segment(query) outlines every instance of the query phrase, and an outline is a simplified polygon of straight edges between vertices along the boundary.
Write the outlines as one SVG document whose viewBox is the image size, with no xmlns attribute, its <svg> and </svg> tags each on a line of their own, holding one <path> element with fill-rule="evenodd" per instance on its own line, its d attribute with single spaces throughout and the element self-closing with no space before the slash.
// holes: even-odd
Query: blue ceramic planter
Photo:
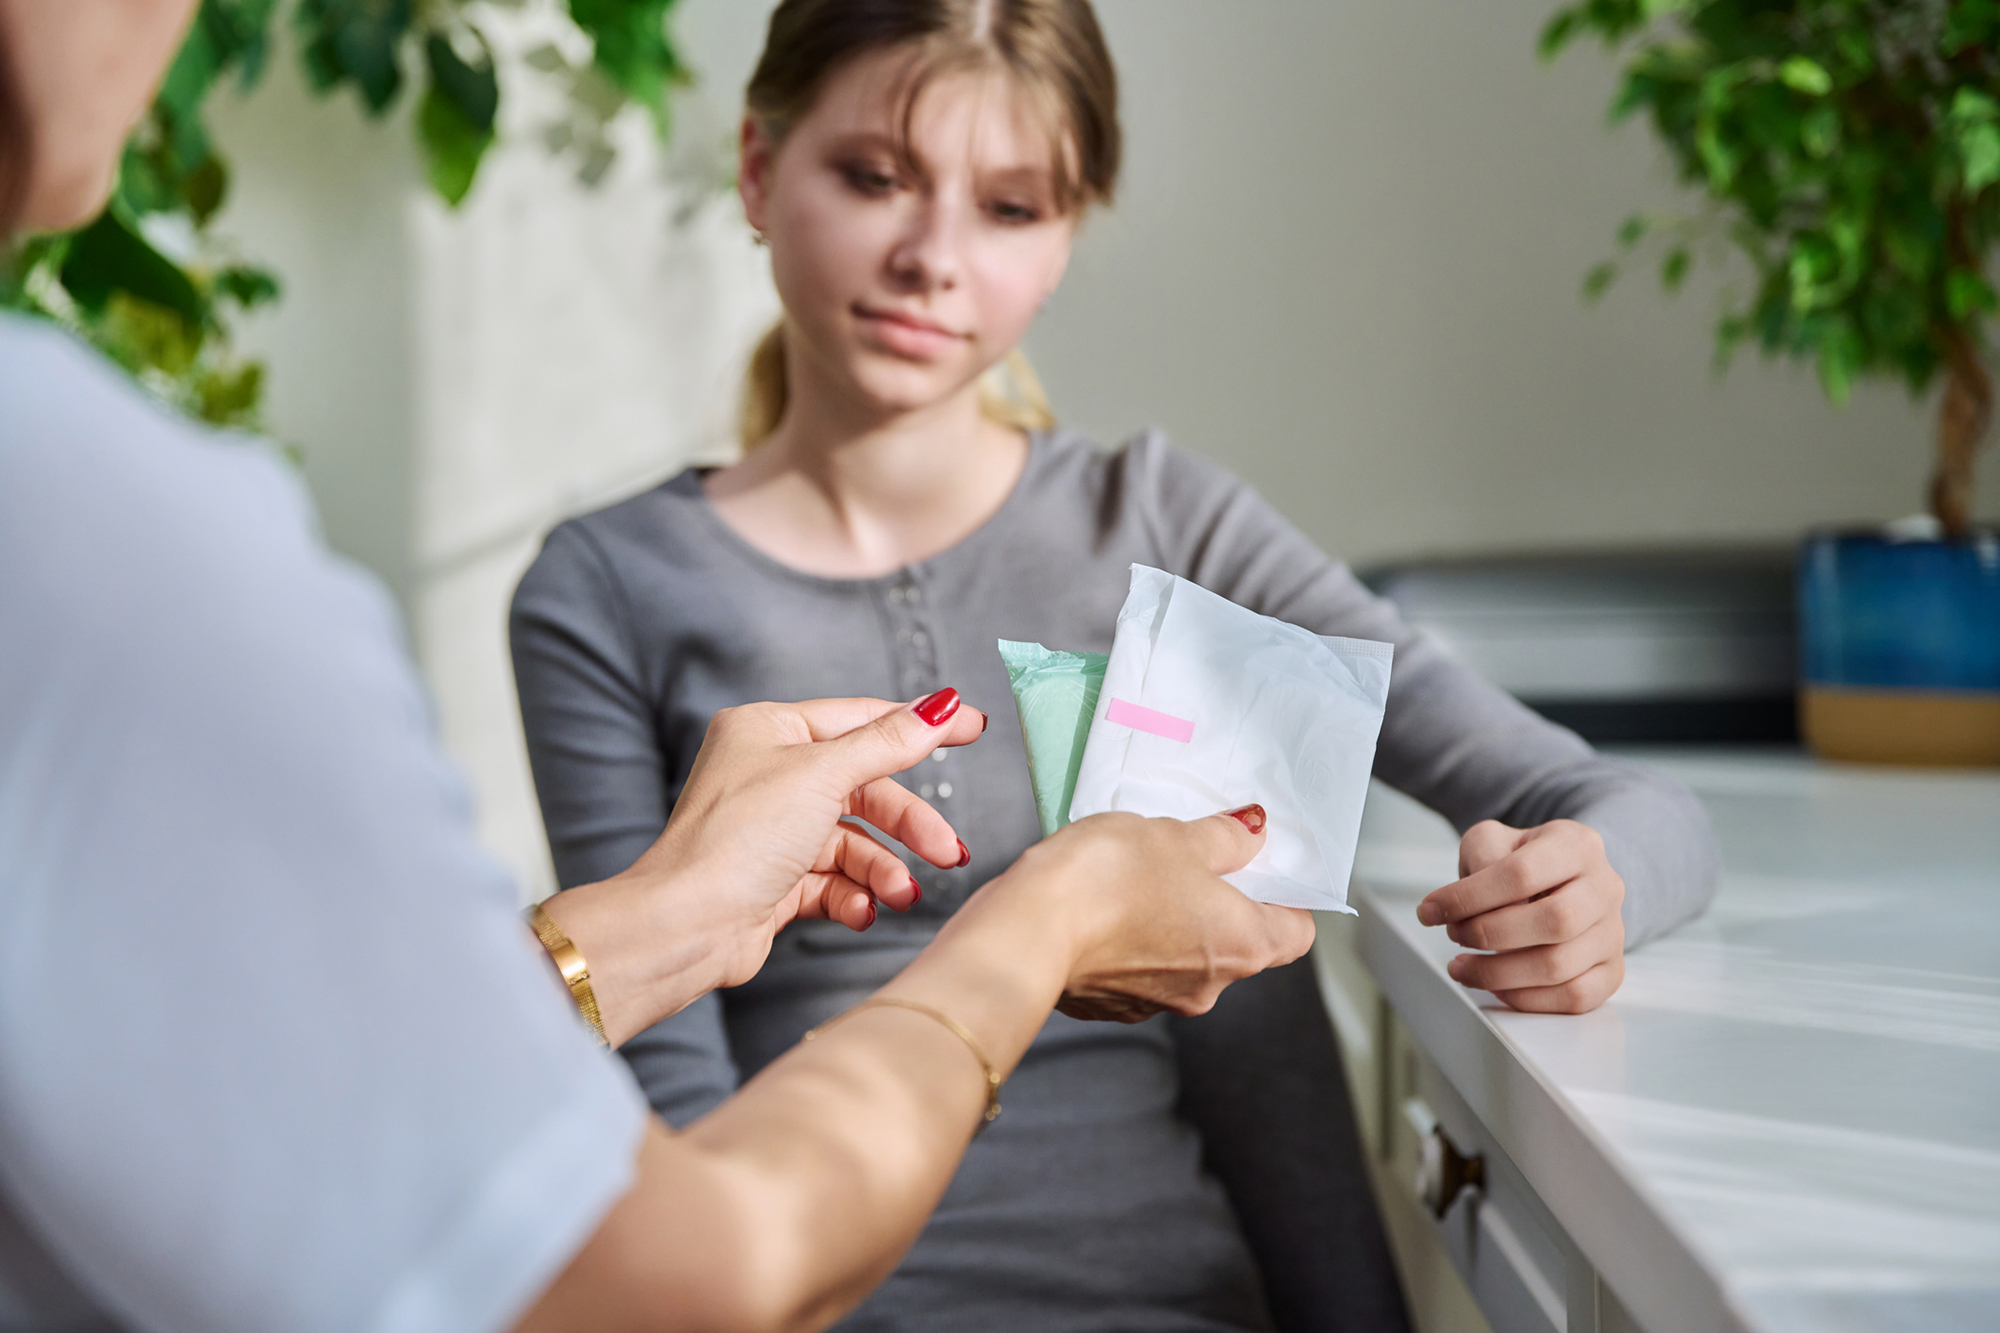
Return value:
<svg viewBox="0 0 2000 1333">
<path fill-rule="evenodd" d="M 1813 534 L 1801 548 L 1798 573 L 1802 683 L 1800 724 L 1810 744 L 1829 757 L 1877 762 L 1945 764 L 2000 764 L 2000 532 L 1982 531 L 1957 540 L 1898 540 L 1877 532 Z"/>
</svg>

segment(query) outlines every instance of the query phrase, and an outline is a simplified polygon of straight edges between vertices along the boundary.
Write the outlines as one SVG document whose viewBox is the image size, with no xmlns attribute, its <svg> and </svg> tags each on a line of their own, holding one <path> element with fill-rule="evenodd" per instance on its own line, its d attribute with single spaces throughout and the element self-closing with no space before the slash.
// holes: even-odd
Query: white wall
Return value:
<svg viewBox="0 0 2000 1333">
<path fill-rule="evenodd" d="M 218 103 L 217 133 L 238 167 L 239 190 L 218 225 L 285 275 L 287 300 L 247 324 L 244 343 L 271 363 L 270 417 L 275 433 L 300 445 L 331 543 L 375 568 L 397 593 L 435 697 L 441 734 L 472 782 L 484 837 L 535 897 L 553 886 L 520 734 L 503 624 L 510 593 L 550 525 L 568 514 L 641 489 L 695 461 L 729 455 L 739 365 L 776 310 L 762 256 L 724 194 L 689 195 L 686 178 L 715 178 L 731 118 L 695 96 L 683 100 L 673 158 L 664 161 L 647 121 L 636 113 L 616 126 L 620 160 L 594 191 L 575 185 L 572 162 L 550 158 L 534 138 L 541 117 L 558 103 L 510 84 L 504 146 L 490 155 L 464 208 L 453 213 L 422 188 L 406 116 L 367 124 L 347 97 L 323 104 L 307 96 L 287 52 L 252 99 Z"/>
<path fill-rule="evenodd" d="M 1591 47 L 1544 67 L 1532 53 L 1548 0 L 1098 0 L 1122 76 L 1130 161 L 1118 210 L 1091 221 L 1069 278 L 1028 344 L 1064 417 L 1109 442 L 1149 422 L 1248 476 L 1309 532 L 1347 558 L 1586 542 L 1792 536 L 1806 524 L 1886 518 L 1918 507 L 1930 418 L 1893 388 L 1868 389 L 1844 413 L 1826 407 L 1808 371 L 1744 359 L 1720 382 L 1708 370 L 1717 280 L 1702 276 L 1672 301 L 1641 273 L 1590 309 L 1577 292 L 1626 212 L 1676 200 L 1644 126 L 1604 129 L 1612 67 Z M 220 117 L 241 184 L 224 224 L 286 275 L 288 300 L 251 333 L 273 362 L 272 417 L 281 434 L 304 445 L 331 539 L 387 576 L 413 613 L 416 643 L 437 688 L 445 737 L 473 774 L 488 837 L 532 886 L 549 882 L 506 674 L 501 616 L 513 582 L 552 518 L 724 450 L 737 365 L 772 308 L 767 281 L 727 198 L 682 227 L 641 128 L 607 187 L 585 195 L 528 143 L 495 157 L 462 214 L 450 216 L 420 192 L 406 125 L 364 126 L 351 104 L 311 104 L 283 61 L 269 88 Z M 767 0 L 682 0 L 675 28 L 704 86 L 682 100 L 676 148 L 682 174 L 712 172 L 762 37 Z M 1980 508 L 2000 513 L 2000 465 L 1988 464 Z"/>
<path fill-rule="evenodd" d="M 1102 0 L 1098 7 L 1123 75 L 1131 167 L 1117 212 L 1092 225 L 1070 279 L 1031 339 L 1061 411 L 1108 437 L 1150 421 L 1248 476 L 1312 534 L 1349 558 L 1594 541 L 1792 536 L 1808 523 L 1887 518 L 1920 507 L 1930 420 L 1895 387 L 1868 389 L 1844 413 L 1826 406 L 1809 371 L 1744 359 L 1719 383 L 1709 371 L 1718 282 L 1706 275 L 1670 301 L 1647 272 L 1634 274 L 1595 309 L 1581 302 L 1579 284 L 1630 210 L 1680 205 L 1646 126 L 1604 127 L 1613 68 L 1592 44 L 1543 66 L 1532 51 L 1548 0 L 1207 3 L 1203 0 Z M 2000 467 L 1987 468 L 1983 511 L 2000 511 Z"/>
</svg>

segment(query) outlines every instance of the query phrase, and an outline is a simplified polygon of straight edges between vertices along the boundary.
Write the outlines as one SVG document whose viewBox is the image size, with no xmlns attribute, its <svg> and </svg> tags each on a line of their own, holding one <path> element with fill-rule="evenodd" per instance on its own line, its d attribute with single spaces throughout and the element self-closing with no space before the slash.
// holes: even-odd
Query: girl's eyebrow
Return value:
<svg viewBox="0 0 2000 1333">
<path fill-rule="evenodd" d="M 924 173 L 924 165 L 909 148 L 894 135 L 880 130 L 856 130 L 834 136 L 827 146 L 831 155 L 878 152 L 920 174 Z M 1053 189 L 1056 173 L 1048 165 L 1029 162 L 1016 162 L 988 169 L 980 168 L 976 173 L 983 184 L 1034 189 Z"/>
<path fill-rule="evenodd" d="M 1052 188 L 1055 173 L 1047 166 L 1024 163 L 1015 165 L 983 170 L 978 173 L 982 181 L 993 184 L 1033 188 Z"/>
<path fill-rule="evenodd" d="M 900 159 L 907 156 L 893 135 L 881 131 L 857 130 L 834 137 L 829 146 L 834 152 L 878 151 Z"/>
</svg>

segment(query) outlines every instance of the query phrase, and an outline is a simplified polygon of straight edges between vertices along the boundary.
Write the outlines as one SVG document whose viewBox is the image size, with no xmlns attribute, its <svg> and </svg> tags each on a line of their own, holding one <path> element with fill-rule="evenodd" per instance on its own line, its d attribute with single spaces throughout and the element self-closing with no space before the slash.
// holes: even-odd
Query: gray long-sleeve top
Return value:
<svg viewBox="0 0 2000 1333">
<path fill-rule="evenodd" d="M 1568 816 L 1596 827 L 1628 889 L 1624 910 L 1629 945 L 1696 916 L 1713 891 L 1717 855 L 1703 811 L 1690 793 L 1660 777 L 1602 756 L 1449 659 L 1239 480 L 1146 434 L 1112 454 L 1059 431 L 1034 435 L 1026 471 L 999 512 L 951 550 L 879 579 L 824 579 L 791 569 L 754 550 L 719 519 L 692 470 L 640 496 L 557 527 L 517 590 L 510 629 L 527 739 L 560 883 L 583 883 L 625 870 L 661 831 L 714 711 L 751 700 L 863 695 L 909 699 L 950 684 L 992 718 L 980 743 L 924 761 L 902 777 L 950 818 L 973 853 L 967 869 L 912 864 L 924 901 L 907 916 L 884 915 L 865 936 L 822 921 L 788 927 L 752 983 L 707 997 L 628 1044 L 624 1053 L 658 1111 L 676 1125 L 705 1113 L 806 1031 L 890 979 L 972 891 L 1040 837 L 1019 726 L 996 639 L 1107 652 L 1133 561 L 1178 573 L 1245 606 L 1321 633 L 1391 641 L 1397 656 L 1374 772 L 1464 828 L 1489 816 L 1520 827 Z M 1171 1026 L 1085 1024 L 1054 1015 L 1009 1083 L 1004 1117 L 974 1143 L 937 1214 L 899 1270 L 850 1320 L 851 1328 L 1238 1329 L 1267 1327 L 1255 1269 L 1222 1188 L 1202 1170 L 1198 1134 L 1174 1113 L 1179 1093 Z"/>
</svg>

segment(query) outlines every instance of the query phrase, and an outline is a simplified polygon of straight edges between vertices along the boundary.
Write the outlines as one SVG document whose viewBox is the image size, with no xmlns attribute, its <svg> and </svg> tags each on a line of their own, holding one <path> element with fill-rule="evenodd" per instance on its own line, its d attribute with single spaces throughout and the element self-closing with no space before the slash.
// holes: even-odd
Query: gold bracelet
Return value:
<svg viewBox="0 0 2000 1333">
<path fill-rule="evenodd" d="M 599 1009 L 591 982 L 588 965 L 578 949 L 540 905 L 536 904 L 530 912 L 529 923 L 560 974 L 584 1020 L 600 1045 L 608 1045 Z"/>
<path fill-rule="evenodd" d="M 867 1000 L 805 1033 L 803 1041 L 808 1042 L 840 1023 L 866 1009 L 880 1007 L 902 1008 L 930 1017 L 951 1031 L 965 1043 L 981 1066 L 987 1082 L 987 1104 L 978 1132 L 998 1118 L 1001 1112 L 999 1093 L 1004 1081 L 994 1068 L 983 1047 L 970 1030 L 942 1011 L 923 1003 L 898 997 L 879 996 Z"/>
</svg>

